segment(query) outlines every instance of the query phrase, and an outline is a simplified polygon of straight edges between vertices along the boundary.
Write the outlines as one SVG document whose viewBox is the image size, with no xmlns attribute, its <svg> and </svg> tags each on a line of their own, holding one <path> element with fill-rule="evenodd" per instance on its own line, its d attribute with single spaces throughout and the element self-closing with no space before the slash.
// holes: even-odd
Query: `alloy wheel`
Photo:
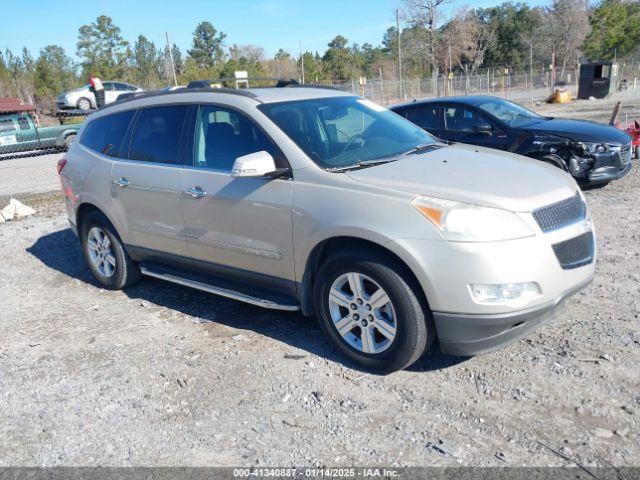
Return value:
<svg viewBox="0 0 640 480">
<path fill-rule="evenodd" d="M 89 231 L 87 235 L 87 247 L 90 260 L 93 265 L 99 274 L 107 278 L 114 275 L 116 268 L 116 259 L 111 248 L 111 242 L 107 234 L 102 228 L 93 226 Z"/>
<path fill-rule="evenodd" d="M 366 275 L 355 272 L 350 272 L 341 275 L 334 281 L 329 292 L 328 302 L 330 315 L 336 329 L 344 341 L 359 351 L 368 354 L 378 354 L 388 349 L 395 339 L 397 330 L 397 320 L 394 307 L 388 294 L 376 281 Z"/>
</svg>

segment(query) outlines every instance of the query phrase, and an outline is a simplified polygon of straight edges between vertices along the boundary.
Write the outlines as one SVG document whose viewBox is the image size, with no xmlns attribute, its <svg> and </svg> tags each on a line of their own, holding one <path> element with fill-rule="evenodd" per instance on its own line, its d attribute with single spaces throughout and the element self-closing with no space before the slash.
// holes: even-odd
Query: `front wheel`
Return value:
<svg viewBox="0 0 640 480">
<path fill-rule="evenodd" d="M 415 282 L 405 268 L 397 262 L 376 252 L 364 253 L 355 251 L 330 258 L 321 268 L 317 277 L 314 302 L 321 328 L 333 343 L 348 357 L 364 367 L 383 374 L 403 369 L 418 360 L 430 345 L 435 336 L 435 328 L 430 311 Z"/>
<path fill-rule="evenodd" d="M 138 281 L 141 275 L 139 267 L 129 256 L 116 231 L 104 215 L 97 212 L 92 212 L 82 219 L 80 236 L 85 259 L 92 273 L 104 288 L 115 290 L 127 287 Z"/>
</svg>

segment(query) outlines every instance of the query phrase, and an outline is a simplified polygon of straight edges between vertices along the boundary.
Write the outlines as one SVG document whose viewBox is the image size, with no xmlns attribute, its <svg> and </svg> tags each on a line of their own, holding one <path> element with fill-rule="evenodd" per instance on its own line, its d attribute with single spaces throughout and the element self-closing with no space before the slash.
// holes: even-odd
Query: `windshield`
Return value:
<svg viewBox="0 0 640 480">
<path fill-rule="evenodd" d="M 437 140 L 415 125 L 387 109 L 361 98 L 345 96 L 268 104 L 263 104 L 259 108 L 272 120 L 316 163 L 324 169 L 337 169 L 373 160 L 397 156 L 415 149 L 426 144 L 434 144 Z"/>
<path fill-rule="evenodd" d="M 477 105 L 478 108 L 492 115 L 510 127 L 516 127 L 536 121 L 544 119 L 545 118 L 517 104 L 501 99 L 491 99 L 483 103 Z"/>
</svg>

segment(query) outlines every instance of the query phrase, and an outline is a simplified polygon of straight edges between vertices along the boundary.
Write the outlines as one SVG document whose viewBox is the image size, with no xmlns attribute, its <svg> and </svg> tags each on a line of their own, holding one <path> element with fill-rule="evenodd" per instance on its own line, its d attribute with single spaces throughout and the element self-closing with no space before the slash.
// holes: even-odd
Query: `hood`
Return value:
<svg viewBox="0 0 640 480">
<path fill-rule="evenodd" d="M 465 145 L 453 145 L 422 154 L 413 154 L 402 157 L 397 161 L 348 172 L 349 177 L 356 181 L 417 195 L 424 195 L 521 212 L 527 212 L 573 196 L 579 188 L 571 176 L 557 168 L 522 156 L 480 147 Z"/>
<path fill-rule="evenodd" d="M 630 140 L 627 134 L 617 128 L 586 120 L 573 120 L 567 119 L 554 118 L 535 123 L 526 127 L 526 130 L 533 133 L 544 133 L 562 136 L 574 141 L 623 144 L 628 143 Z"/>
</svg>

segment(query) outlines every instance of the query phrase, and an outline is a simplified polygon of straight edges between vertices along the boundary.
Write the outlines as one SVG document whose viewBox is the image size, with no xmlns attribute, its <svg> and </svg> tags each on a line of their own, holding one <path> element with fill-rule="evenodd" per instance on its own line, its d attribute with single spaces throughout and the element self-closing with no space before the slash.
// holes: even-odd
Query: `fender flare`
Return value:
<svg viewBox="0 0 640 480">
<path fill-rule="evenodd" d="M 55 145 L 57 147 L 63 147 L 68 136 L 73 135 L 77 135 L 79 129 L 77 128 L 68 128 L 60 132 L 56 138 Z"/>
</svg>

